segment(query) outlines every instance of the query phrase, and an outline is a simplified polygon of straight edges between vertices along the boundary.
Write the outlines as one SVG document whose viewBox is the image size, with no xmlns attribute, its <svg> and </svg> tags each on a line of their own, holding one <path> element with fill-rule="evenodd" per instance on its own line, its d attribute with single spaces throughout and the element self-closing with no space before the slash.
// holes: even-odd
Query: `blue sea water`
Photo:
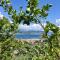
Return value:
<svg viewBox="0 0 60 60">
<path fill-rule="evenodd" d="M 22 33 L 17 33 L 16 36 L 16 38 L 21 39 L 39 39 L 41 36 L 42 32 L 20 32 Z"/>
</svg>

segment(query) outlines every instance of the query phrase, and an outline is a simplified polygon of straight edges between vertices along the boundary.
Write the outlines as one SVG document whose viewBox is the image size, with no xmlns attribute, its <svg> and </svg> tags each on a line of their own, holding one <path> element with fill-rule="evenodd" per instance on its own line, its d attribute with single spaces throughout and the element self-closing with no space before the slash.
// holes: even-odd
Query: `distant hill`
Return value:
<svg viewBox="0 0 60 60">
<path fill-rule="evenodd" d="M 35 33 L 44 32 L 42 31 L 35 31 L 31 30 L 27 31 L 23 30 L 19 30 L 19 33 Z"/>
</svg>

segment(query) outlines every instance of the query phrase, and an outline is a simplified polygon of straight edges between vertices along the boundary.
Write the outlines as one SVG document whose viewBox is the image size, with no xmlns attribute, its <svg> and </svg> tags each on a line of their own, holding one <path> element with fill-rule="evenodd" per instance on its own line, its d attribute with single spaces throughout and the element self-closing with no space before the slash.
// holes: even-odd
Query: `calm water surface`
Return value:
<svg viewBox="0 0 60 60">
<path fill-rule="evenodd" d="M 39 39 L 42 33 L 43 32 L 29 32 L 31 33 L 27 32 L 21 32 L 23 33 L 18 33 L 16 34 L 16 38 L 21 39 Z"/>
</svg>

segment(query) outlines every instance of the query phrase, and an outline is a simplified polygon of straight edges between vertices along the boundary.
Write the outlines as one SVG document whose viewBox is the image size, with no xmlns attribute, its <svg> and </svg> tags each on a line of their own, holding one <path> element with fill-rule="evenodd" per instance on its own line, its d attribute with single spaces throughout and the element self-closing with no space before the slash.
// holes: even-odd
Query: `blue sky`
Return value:
<svg viewBox="0 0 60 60">
<path fill-rule="evenodd" d="M 55 24 L 57 23 L 58 24 L 60 23 L 60 0 L 39 0 L 39 8 L 43 5 L 49 3 L 53 5 L 51 9 L 50 7 L 50 11 L 48 12 L 49 14 L 46 20 L 47 20 Z M 26 0 L 11 0 L 11 3 L 14 3 L 12 5 L 14 9 L 17 9 L 15 10 L 19 11 L 19 6 L 23 6 L 23 10 L 27 9 L 26 8 L 27 3 Z M 8 17 L 8 16 L 7 12 L 4 12 L 2 7 L 0 7 L 0 11 L 2 15 L 3 13 L 3 15 Z M 56 21 L 57 19 L 57 22 Z"/>
</svg>

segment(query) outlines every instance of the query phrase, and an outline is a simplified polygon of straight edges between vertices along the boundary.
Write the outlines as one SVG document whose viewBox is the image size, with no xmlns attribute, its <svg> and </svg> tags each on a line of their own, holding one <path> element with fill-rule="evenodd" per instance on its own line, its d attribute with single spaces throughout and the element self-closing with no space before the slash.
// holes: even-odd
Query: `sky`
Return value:
<svg viewBox="0 0 60 60">
<path fill-rule="evenodd" d="M 48 14 L 49 12 L 49 14 L 46 20 L 51 22 L 55 24 L 60 26 L 60 0 L 39 0 L 39 6 L 38 4 L 39 9 L 42 5 L 49 3 L 50 4 L 52 4 L 52 6 L 49 11 Z M 23 10 L 27 9 L 26 8 L 27 3 L 26 0 L 11 0 L 11 1 L 13 8 L 17 10 L 18 13 L 19 11 L 19 7 L 22 6 L 23 6 Z M 20 24 L 19 27 L 20 29 L 25 30 L 23 29 L 27 30 L 42 30 L 42 29 L 39 24 L 30 24 L 30 26 Z M 0 10 L 1 14 L 7 17 L 8 17 L 8 16 L 7 12 L 4 12 L 2 7 L 0 7 Z M 44 25 L 46 25 L 45 23 Z M 39 28 L 38 29 L 38 27 L 39 27 Z M 35 29 L 33 29 L 33 28 L 34 28 Z"/>
</svg>

